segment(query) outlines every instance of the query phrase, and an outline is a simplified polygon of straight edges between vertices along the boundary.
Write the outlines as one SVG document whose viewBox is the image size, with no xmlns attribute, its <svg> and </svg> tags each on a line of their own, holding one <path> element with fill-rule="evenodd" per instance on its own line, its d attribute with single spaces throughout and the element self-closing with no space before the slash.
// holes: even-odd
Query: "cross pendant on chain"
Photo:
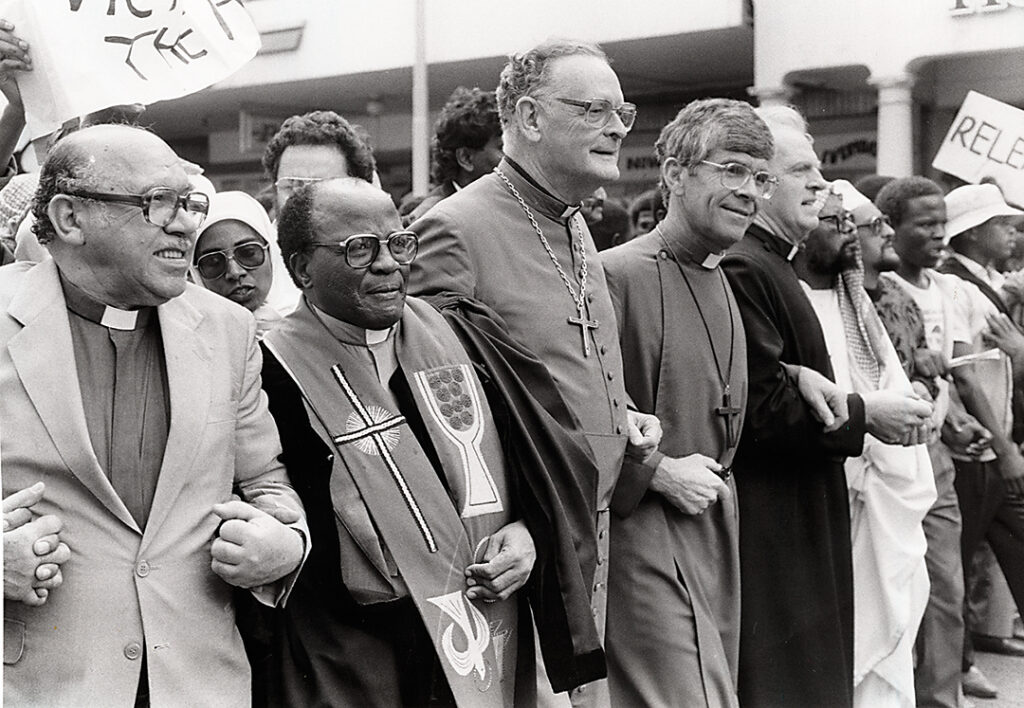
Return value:
<svg viewBox="0 0 1024 708">
<path fill-rule="evenodd" d="M 722 397 L 722 405 L 713 409 L 716 414 L 723 417 L 726 430 L 726 448 L 730 449 L 735 446 L 736 442 L 735 437 L 734 422 L 741 412 L 740 407 L 732 405 L 730 385 L 726 385 Z"/>
<path fill-rule="evenodd" d="M 581 305 L 578 309 L 578 314 L 574 317 L 570 316 L 567 320 L 569 324 L 580 327 L 582 339 L 584 356 L 589 357 L 591 349 L 590 350 L 589 330 L 596 330 L 599 326 L 598 320 L 588 319 L 585 315 L 584 309 Z"/>
</svg>

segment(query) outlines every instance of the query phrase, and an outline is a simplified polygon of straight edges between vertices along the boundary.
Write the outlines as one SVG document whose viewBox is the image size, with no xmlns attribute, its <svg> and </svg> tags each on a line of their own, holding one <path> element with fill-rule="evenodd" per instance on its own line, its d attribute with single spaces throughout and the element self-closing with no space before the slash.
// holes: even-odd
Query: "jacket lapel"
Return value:
<svg viewBox="0 0 1024 708">
<path fill-rule="evenodd" d="M 197 453 L 210 406 L 210 354 L 197 331 L 203 319 L 202 313 L 192 306 L 185 296 L 180 296 L 158 307 L 158 314 L 165 357 L 170 405 L 170 427 L 165 451 L 144 538 L 150 538 L 160 527 L 187 479 Z"/>
<path fill-rule="evenodd" d="M 22 286 L 8 308 L 9 314 L 23 325 L 23 329 L 9 340 L 8 349 L 14 366 L 31 401 L 48 432 L 58 453 L 68 468 L 94 496 L 118 518 L 136 531 L 141 531 L 100 467 L 89 438 L 80 386 L 78 378 L 67 311 L 55 263 L 48 259 L 25 274 Z"/>
</svg>

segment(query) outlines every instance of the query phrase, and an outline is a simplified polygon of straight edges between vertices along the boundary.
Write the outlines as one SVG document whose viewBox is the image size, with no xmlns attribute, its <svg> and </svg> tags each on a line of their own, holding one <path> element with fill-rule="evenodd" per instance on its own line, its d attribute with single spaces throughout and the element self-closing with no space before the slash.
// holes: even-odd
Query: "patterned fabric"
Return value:
<svg viewBox="0 0 1024 708">
<path fill-rule="evenodd" d="M 882 344 L 885 334 L 875 317 L 871 316 L 871 303 L 864 289 L 863 263 L 858 249 L 855 266 L 842 272 L 838 278 L 837 287 L 840 311 L 853 365 L 857 368 L 876 389 L 880 379 L 884 350 Z"/>
<path fill-rule="evenodd" d="M 934 395 L 935 381 L 921 375 L 915 370 L 914 357 L 914 350 L 927 348 L 923 315 L 911 296 L 895 282 L 889 278 L 883 276 L 878 279 L 877 288 L 869 293 L 877 313 L 894 346 L 903 369 L 912 381 L 917 380 L 925 384 Z"/>
</svg>

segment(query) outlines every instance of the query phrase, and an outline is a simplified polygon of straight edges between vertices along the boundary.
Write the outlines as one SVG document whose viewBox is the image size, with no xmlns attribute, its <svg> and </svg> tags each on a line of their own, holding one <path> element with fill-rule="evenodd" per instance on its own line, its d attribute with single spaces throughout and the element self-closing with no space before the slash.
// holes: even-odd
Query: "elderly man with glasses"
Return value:
<svg viewBox="0 0 1024 708">
<path fill-rule="evenodd" d="M 592 611 L 576 618 L 573 641 L 581 660 L 573 666 L 552 663 L 553 647 L 540 643 L 550 681 L 540 680 L 541 702 L 556 699 L 551 690 L 564 692 L 605 674 L 598 635 L 603 636 L 607 591 L 609 504 L 629 439 L 636 443 L 638 456 L 650 453 L 660 432 L 654 419 L 627 409 L 615 317 L 600 260 L 579 205 L 599 187 L 619 179 L 618 151 L 636 116 L 636 106 L 624 101 L 619 81 L 603 51 L 594 45 L 569 41 L 552 41 L 511 57 L 501 75 L 497 92 L 505 156 L 495 171 L 443 201 L 410 226 L 421 236 L 421 252 L 412 269 L 411 284 L 413 293 L 455 292 L 481 301 L 500 314 L 512 337 L 531 351 L 547 366 L 560 394 L 586 434 L 600 473 L 591 481 L 599 557 L 588 559 L 582 570 L 592 592 Z M 606 684 L 575 690 L 573 701 L 607 703 Z"/>
<path fill-rule="evenodd" d="M 273 646 L 267 670 L 270 705 L 449 706 L 505 706 L 531 704 L 535 687 L 532 660 L 516 667 L 522 653 L 533 659 L 529 616 L 518 592 L 533 573 L 533 586 L 551 576 L 540 566 L 569 548 L 562 570 L 579 564 L 574 537 L 548 528 L 532 533 L 524 520 L 538 505 L 556 503 L 542 475 L 549 458 L 587 463 L 586 443 L 580 435 L 574 458 L 541 452 L 546 433 L 538 426 L 521 433 L 509 379 L 490 365 L 482 378 L 456 330 L 429 303 L 406 295 L 408 273 L 419 247 L 417 234 L 404 230 L 389 195 L 365 182 L 348 178 L 314 183 L 291 196 L 279 218 L 279 234 L 290 275 L 304 294 L 298 308 L 266 335 L 263 383 L 282 434 L 285 463 L 296 469 L 295 484 L 307 505 L 316 545 L 286 610 L 275 614 Z M 550 527 L 562 527 L 562 517 L 574 516 L 585 530 L 591 513 L 581 493 L 575 509 L 548 508 Z M 586 586 L 563 591 L 558 581 L 548 597 L 559 603 L 573 591 L 576 605 L 586 607 Z M 563 644 L 559 651 L 572 657 L 564 622 L 550 629 Z M 531 592 L 532 613 L 551 613 L 551 606 L 536 606 Z M 504 356 L 514 355 L 514 343 L 504 337 Z M 580 546 L 578 553 L 593 552 L 593 540 Z"/>
<path fill-rule="evenodd" d="M 249 705 L 250 671 L 231 609 L 231 585 L 250 589 L 265 604 L 284 602 L 309 544 L 301 505 L 279 461 L 280 441 L 259 384 L 260 356 L 249 314 L 186 280 L 190 252 L 210 202 L 205 194 L 191 191 L 182 160 L 157 136 L 128 126 L 97 126 L 69 135 L 54 147 L 42 169 L 34 207 L 36 233 L 53 257 L 37 265 L 22 262 L 0 270 L 0 410 L 4 496 L 45 481 L 41 499 L 33 499 L 31 512 L 63 521 L 58 537 L 73 553 L 62 584 L 37 603 L 11 597 L 5 584 L 4 697 L 12 703 L 60 705 Z"/>
</svg>

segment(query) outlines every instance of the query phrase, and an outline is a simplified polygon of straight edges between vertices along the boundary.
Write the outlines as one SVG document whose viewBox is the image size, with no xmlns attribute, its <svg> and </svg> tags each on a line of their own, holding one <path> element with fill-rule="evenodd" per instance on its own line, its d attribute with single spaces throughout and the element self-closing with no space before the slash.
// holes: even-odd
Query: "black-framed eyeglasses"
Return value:
<svg viewBox="0 0 1024 708">
<path fill-rule="evenodd" d="M 185 214 L 190 218 L 195 228 L 200 226 L 208 214 L 210 202 L 209 196 L 202 192 L 195 191 L 183 194 L 169 187 L 155 187 L 140 195 L 131 194 L 106 193 L 81 190 L 67 191 L 62 193 L 68 196 L 102 202 L 125 204 L 141 208 L 147 222 L 157 227 L 164 228 L 173 222 L 180 210 L 184 210 Z"/>
<path fill-rule="evenodd" d="M 778 184 L 778 178 L 765 171 L 754 172 L 745 165 L 733 162 L 722 164 L 702 159 L 701 164 L 711 166 L 719 170 L 722 185 L 731 190 L 737 190 L 743 187 L 749 180 L 753 179 L 754 185 L 762 198 L 769 199 L 773 195 Z"/>
<path fill-rule="evenodd" d="M 358 269 L 369 268 L 378 256 L 382 244 L 386 244 L 391 257 L 401 266 L 413 262 L 418 250 L 418 237 L 416 233 L 406 230 L 400 230 L 383 237 L 372 234 L 355 234 L 338 243 L 313 243 L 312 247 L 329 248 L 339 253 L 343 252 L 347 263 L 350 267 Z"/>
<path fill-rule="evenodd" d="M 556 98 L 560 103 L 584 109 L 584 121 L 591 126 L 602 128 L 610 121 L 612 114 L 617 114 L 624 127 L 627 131 L 631 129 L 635 121 L 637 113 L 637 108 L 635 104 L 627 102 L 616 108 L 612 106 L 611 102 L 605 99 L 594 99 L 583 101 L 565 98 Z"/>
<path fill-rule="evenodd" d="M 856 226 L 852 216 L 849 212 L 842 212 L 837 214 L 819 215 L 819 220 L 820 224 L 830 224 L 836 231 L 841 233 L 854 230 Z"/>
<path fill-rule="evenodd" d="M 869 228 L 874 236 L 881 236 L 887 226 L 891 226 L 891 221 L 889 217 L 883 214 L 873 218 L 868 222 L 856 224 L 857 228 Z"/>
<path fill-rule="evenodd" d="M 195 266 L 202 278 L 212 280 L 222 277 L 227 273 L 229 261 L 233 261 L 246 270 L 253 270 L 263 265 L 266 261 L 269 245 L 258 241 L 247 241 L 231 248 L 206 253 L 198 257 L 195 261 Z"/>
</svg>

